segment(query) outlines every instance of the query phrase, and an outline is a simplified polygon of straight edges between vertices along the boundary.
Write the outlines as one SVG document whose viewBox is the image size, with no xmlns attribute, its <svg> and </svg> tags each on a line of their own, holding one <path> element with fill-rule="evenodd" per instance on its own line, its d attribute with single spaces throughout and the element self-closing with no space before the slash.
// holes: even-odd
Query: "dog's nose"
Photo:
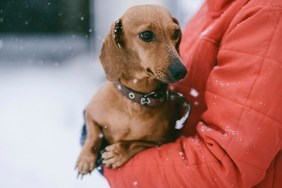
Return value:
<svg viewBox="0 0 282 188">
<path fill-rule="evenodd" d="M 183 64 L 180 62 L 175 62 L 171 64 L 169 68 L 170 73 L 174 80 L 178 81 L 179 80 L 183 78 L 184 78 L 185 74 L 186 76 L 187 71 Z"/>
</svg>

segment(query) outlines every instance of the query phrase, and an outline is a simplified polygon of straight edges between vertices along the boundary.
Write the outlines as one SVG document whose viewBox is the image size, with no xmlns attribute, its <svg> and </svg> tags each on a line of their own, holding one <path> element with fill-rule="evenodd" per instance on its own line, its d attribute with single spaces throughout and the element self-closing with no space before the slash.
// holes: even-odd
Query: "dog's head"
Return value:
<svg viewBox="0 0 282 188">
<path fill-rule="evenodd" d="M 181 39 L 181 30 L 178 22 L 165 8 L 155 5 L 140 5 L 129 8 L 119 20 L 112 24 L 111 30 L 103 44 L 101 52 L 100 59 L 105 71 L 108 80 L 113 81 L 121 78 L 123 74 L 134 73 L 141 75 L 144 77 L 151 77 L 166 83 L 174 82 L 183 78 L 186 74 L 186 70 L 182 63 L 178 50 Z"/>
</svg>

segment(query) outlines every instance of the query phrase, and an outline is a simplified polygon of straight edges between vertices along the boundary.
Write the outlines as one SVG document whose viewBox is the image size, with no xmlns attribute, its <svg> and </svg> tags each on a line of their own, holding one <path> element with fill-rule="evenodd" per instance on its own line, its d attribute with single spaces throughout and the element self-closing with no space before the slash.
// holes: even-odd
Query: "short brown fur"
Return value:
<svg viewBox="0 0 282 188">
<path fill-rule="evenodd" d="M 153 5 L 144 5 L 130 8 L 120 19 L 122 26 L 122 32 L 119 37 L 120 44 L 117 44 L 115 30 L 116 24 L 113 23 L 111 30 L 104 42 L 101 52 L 100 59 L 106 74 L 108 81 L 96 94 L 86 108 L 85 118 L 88 132 L 86 141 L 77 160 L 77 168 L 79 173 L 86 174 L 90 172 L 95 168 L 95 164 L 100 147 L 102 133 L 110 144 L 102 155 L 104 166 L 111 168 L 118 168 L 139 152 L 147 148 L 156 146 L 173 140 L 175 136 L 170 133 L 173 132 L 176 118 L 170 110 L 175 107 L 173 101 L 169 100 L 157 107 L 150 107 L 141 105 L 128 99 L 115 88 L 113 81 L 120 80 L 121 83 L 127 87 L 138 92 L 147 93 L 151 92 L 159 88 L 162 83 L 169 83 L 177 81 L 169 71 L 172 63 L 182 63 L 178 53 L 178 47 L 181 39 L 181 35 L 176 37 L 175 33 L 180 30 L 177 20 L 171 16 L 167 10 L 159 6 Z M 145 42 L 140 39 L 140 33 L 148 30 L 152 31 L 156 37 L 154 41 L 150 42 Z"/>
</svg>

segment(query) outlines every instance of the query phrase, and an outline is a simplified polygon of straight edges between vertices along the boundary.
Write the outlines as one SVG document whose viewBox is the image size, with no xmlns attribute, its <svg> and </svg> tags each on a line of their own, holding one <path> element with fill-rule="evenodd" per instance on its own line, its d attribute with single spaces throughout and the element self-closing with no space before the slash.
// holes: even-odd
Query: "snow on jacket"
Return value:
<svg viewBox="0 0 282 188">
<path fill-rule="evenodd" d="M 223 187 L 282 187 L 282 154 L 281 150 L 282 128 L 282 0 L 277 0 L 207 0 L 193 19 L 189 22 L 183 35 L 180 52 L 189 73 L 184 80 L 173 86 L 175 90 L 183 93 L 192 105 L 192 114 L 183 130 L 183 135 L 173 143 L 166 144 L 158 148 L 152 148 L 139 153 L 124 166 L 116 170 L 105 169 L 105 175 L 112 188 L 125 188 L 136 187 L 140 188 Z"/>
</svg>

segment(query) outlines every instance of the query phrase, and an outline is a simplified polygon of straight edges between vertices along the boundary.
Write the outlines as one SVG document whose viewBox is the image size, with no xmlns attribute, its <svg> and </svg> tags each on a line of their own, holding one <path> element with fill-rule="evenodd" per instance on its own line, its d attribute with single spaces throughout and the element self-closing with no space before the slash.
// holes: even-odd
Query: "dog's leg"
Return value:
<svg viewBox="0 0 282 188">
<path fill-rule="evenodd" d="M 106 167 L 114 169 L 119 167 L 126 163 L 128 160 L 141 151 L 151 147 L 155 147 L 159 145 L 159 144 L 153 142 L 139 141 L 121 141 L 106 147 L 105 150 L 102 155 L 103 163 Z"/>
<path fill-rule="evenodd" d="M 87 137 L 84 145 L 77 160 L 76 167 L 78 171 L 78 176 L 80 175 L 84 175 L 91 172 L 95 167 L 95 165 L 101 142 L 100 133 L 101 135 L 101 130 L 98 124 L 94 122 L 94 121 L 86 112 L 85 118 L 87 129 Z"/>
</svg>

